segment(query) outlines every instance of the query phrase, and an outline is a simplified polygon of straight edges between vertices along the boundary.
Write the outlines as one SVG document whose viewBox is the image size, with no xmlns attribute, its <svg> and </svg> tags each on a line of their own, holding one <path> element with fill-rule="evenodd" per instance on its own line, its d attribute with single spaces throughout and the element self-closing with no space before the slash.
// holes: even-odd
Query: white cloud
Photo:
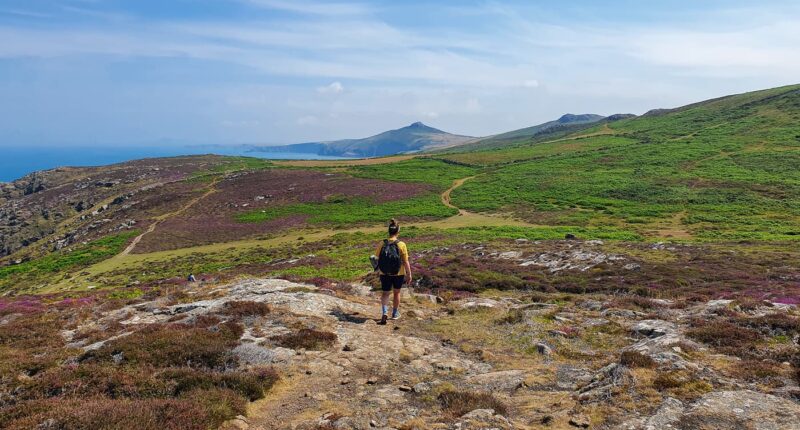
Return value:
<svg viewBox="0 0 800 430">
<path fill-rule="evenodd" d="M 318 93 L 323 94 L 340 94 L 344 92 L 344 86 L 340 82 L 336 81 L 326 86 L 321 86 L 316 89 Z"/>
<path fill-rule="evenodd" d="M 366 3 L 274 0 L 238 0 L 266 10 L 248 10 L 258 18 L 233 21 L 184 19 L 179 21 L 139 19 L 82 21 L 77 25 L 47 26 L 0 24 L 0 58 L 40 58 L 43 70 L 51 63 L 77 72 L 52 78 L 62 84 L 85 81 L 85 71 L 101 73 L 110 62 L 146 59 L 148 70 L 157 71 L 163 63 L 168 71 L 207 61 L 215 75 L 216 93 L 207 97 L 227 109 L 218 118 L 261 118 L 261 124 L 207 121 L 225 130 L 221 134 L 244 130 L 276 141 L 319 140 L 366 135 L 422 119 L 435 120 L 440 128 L 462 134 L 485 135 L 550 120 L 568 111 L 607 114 L 622 112 L 640 113 L 652 107 L 670 107 L 719 95 L 790 83 L 800 77 L 800 20 L 790 13 L 780 17 L 762 15 L 752 22 L 747 13 L 709 15 L 687 23 L 625 21 L 599 24 L 590 20 L 556 21 L 489 1 L 456 16 L 449 6 L 426 5 L 427 12 L 440 14 L 441 26 L 420 25 L 373 8 Z M 149 75 L 137 81 L 145 89 L 130 97 L 134 101 L 163 84 Z M 196 94 L 199 88 L 191 80 L 171 84 L 174 94 Z M 0 100 L 0 110 L 13 111 L 31 95 Z M 241 75 L 272 88 L 255 91 L 237 81 Z M 84 82 L 87 103 L 101 91 Z M 468 17 L 480 18 L 482 26 L 471 27 L 457 20 Z M 34 84 L 28 84 L 28 93 L 47 94 Z M 102 94 L 129 84 L 113 82 Z M 20 114 L 16 120 L 34 116 Z"/>
</svg>

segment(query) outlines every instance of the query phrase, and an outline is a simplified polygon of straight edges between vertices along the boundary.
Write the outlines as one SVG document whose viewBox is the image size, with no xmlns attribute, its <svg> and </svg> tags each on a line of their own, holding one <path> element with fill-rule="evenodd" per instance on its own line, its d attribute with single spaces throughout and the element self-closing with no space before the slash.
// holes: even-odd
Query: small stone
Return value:
<svg viewBox="0 0 800 430">
<path fill-rule="evenodd" d="M 552 348 L 546 344 L 541 342 L 540 342 L 536 344 L 537 353 L 548 356 L 552 354 Z"/>
<path fill-rule="evenodd" d="M 575 427 L 582 428 L 589 428 L 590 424 L 590 423 L 587 417 L 583 416 L 574 416 L 569 419 L 569 424 Z"/>
<path fill-rule="evenodd" d="M 349 378 L 345 378 L 341 380 L 341 385 L 346 385 L 351 383 L 352 382 Z"/>
<path fill-rule="evenodd" d="M 418 393 L 424 393 L 428 392 L 432 389 L 431 388 L 430 384 L 423 382 L 422 382 L 415 384 L 412 388 L 413 392 Z"/>
<path fill-rule="evenodd" d="M 412 391 L 412 387 L 406 385 L 402 385 L 398 387 L 399 390 L 403 392 L 408 392 Z"/>
<path fill-rule="evenodd" d="M 495 415 L 495 411 L 492 409 L 475 409 L 463 415 L 462 414 L 462 418 L 469 419 L 487 419 L 491 418 Z"/>
<path fill-rule="evenodd" d="M 376 379 L 378 378 L 372 377 L 366 380 L 366 384 L 370 385 L 374 385 L 377 384 L 378 380 Z"/>
<path fill-rule="evenodd" d="M 346 352 L 351 352 L 356 350 L 357 349 L 353 346 L 349 344 L 345 344 L 342 350 Z"/>
</svg>

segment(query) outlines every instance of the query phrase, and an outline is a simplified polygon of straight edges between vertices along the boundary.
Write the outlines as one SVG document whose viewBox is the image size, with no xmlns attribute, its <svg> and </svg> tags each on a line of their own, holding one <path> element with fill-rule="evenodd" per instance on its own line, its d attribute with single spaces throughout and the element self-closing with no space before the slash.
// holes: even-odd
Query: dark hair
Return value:
<svg viewBox="0 0 800 430">
<path fill-rule="evenodd" d="M 400 226 L 399 225 L 394 218 L 389 221 L 388 232 L 390 236 L 392 236 L 397 235 L 399 231 Z"/>
</svg>

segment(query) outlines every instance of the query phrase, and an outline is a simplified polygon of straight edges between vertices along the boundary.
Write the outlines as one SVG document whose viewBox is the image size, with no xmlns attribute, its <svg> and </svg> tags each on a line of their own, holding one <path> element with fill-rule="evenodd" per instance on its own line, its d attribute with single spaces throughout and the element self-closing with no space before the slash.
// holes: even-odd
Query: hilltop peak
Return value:
<svg viewBox="0 0 800 430">
<path fill-rule="evenodd" d="M 603 116 L 594 114 L 572 114 L 568 113 L 561 116 L 557 121 L 559 123 L 563 123 L 590 122 L 598 121 L 604 118 Z"/>
<path fill-rule="evenodd" d="M 398 129 L 398 131 L 409 131 L 417 133 L 421 132 L 424 133 L 435 133 L 433 134 L 446 133 L 442 131 L 433 127 L 428 126 L 422 122 L 418 121 L 411 124 L 405 127 Z"/>
</svg>

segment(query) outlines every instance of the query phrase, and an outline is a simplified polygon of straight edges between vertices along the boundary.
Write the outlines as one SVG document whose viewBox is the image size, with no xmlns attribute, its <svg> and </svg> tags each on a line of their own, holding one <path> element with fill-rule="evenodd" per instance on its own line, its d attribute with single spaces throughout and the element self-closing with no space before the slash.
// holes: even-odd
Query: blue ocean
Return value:
<svg viewBox="0 0 800 430">
<path fill-rule="evenodd" d="M 337 157 L 320 156 L 308 153 L 271 152 L 253 152 L 242 146 L 216 146 L 112 147 L 10 147 L 0 146 L 0 182 L 9 182 L 35 171 L 64 166 L 98 166 L 122 162 L 142 158 L 205 154 L 236 155 L 274 159 L 342 159 Z"/>
</svg>

